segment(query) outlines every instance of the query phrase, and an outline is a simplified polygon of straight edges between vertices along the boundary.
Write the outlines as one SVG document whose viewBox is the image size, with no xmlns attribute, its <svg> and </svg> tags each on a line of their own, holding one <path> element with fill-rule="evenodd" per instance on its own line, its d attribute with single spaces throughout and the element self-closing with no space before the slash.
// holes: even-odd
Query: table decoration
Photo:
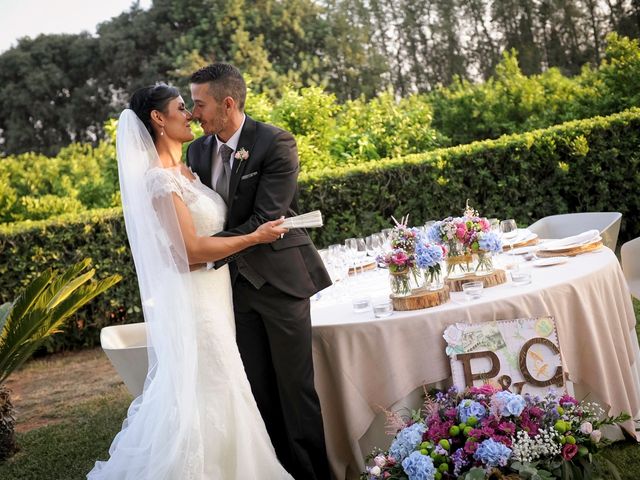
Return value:
<svg viewBox="0 0 640 480">
<path fill-rule="evenodd" d="M 400 222 L 392 217 L 396 225 L 390 233 L 390 246 L 392 250 L 383 254 L 378 257 L 378 263 L 386 266 L 389 270 L 389 279 L 392 297 L 401 297 L 411 295 L 412 291 L 420 289 L 423 285 L 423 280 L 417 265 L 415 252 L 418 235 L 418 229 L 407 227 L 408 220 L 408 216 L 403 218 Z"/>
<path fill-rule="evenodd" d="M 396 434 L 388 451 L 376 449 L 366 458 L 367 462 L 374 461 L 361 475 L 361 480 L 404 479 L 413 480 L 477 480 L 511 478 L 562 479 L 577 478 L 616 478 L 615 466 L 596 454 L 608 441 L 602 438 L 601 426 L 619 424 L 629 419 L 629 415 L 623 413 L 615 417 L 605 417 L 601 408 L 596 403 L 580 402 L 568 394 L 557 394 L 551 390 L 544 396 L 521 395 L 486 384 L 460 391 L 455 387 L 426 396 L 423 407 L 406 419 L 393 412 L 386 412 L 389 431 Z"/>
<path fill-rule="evenodd" d="M 502 243 L 500 237 L 495 233 L 491 231 L 491 225 L 488 219 L 480 216 L 477 211 L 470 207 L 467 200 L 466 208 L 462 217 L 448 217 L 433 224 L 428 230 L 427 234 L 429 241 L 447 246 L 448 251 L 447 260 L 447 277 L 451 279 L 460 278 L 470 275 L 488 275 L 494 271 L 492 254 L 502 251 Z"/>
<path fill-rule="evenodd" d="M 417 264 L 422 270 L 425 282 L 425 287 L 429 290 L 434 291 L 443 288 L 445 279 L 444 274 L 444 266 L 448 248 L 444 245 L 427 242 L 424 236 L 420 236 L 416 246 L 416 254 Z"/>
</svg>

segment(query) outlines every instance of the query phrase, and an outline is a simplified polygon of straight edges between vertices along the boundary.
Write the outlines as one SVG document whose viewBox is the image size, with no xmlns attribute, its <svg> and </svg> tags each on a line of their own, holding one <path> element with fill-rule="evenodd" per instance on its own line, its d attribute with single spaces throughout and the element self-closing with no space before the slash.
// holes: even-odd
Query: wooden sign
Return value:
<svg viewBox="0 0 640 480">
<path fill-rule="evenodd" d="M 451 367 L 454 385 L 460 389 L 490 383 L 497 387 L 510 390 L 515 393 L 546 394 L 551 385 L 559 391 L 567 391 L 555 323 L 551 316 L 469 324 L 459 323 L 448 327 L 443 334 L 447 343 L 446 352 L 450 357 Z"/>
</svg>

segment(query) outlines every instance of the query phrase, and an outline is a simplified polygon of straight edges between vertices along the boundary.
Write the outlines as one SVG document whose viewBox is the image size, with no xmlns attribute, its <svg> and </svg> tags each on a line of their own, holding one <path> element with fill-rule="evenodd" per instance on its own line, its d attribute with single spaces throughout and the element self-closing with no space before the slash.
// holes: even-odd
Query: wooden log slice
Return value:
<svg viewBox="0 0 640 480">
<path fill-rule="evenodd" d="M 478 281 L 482 281 L 485 288 L 491 287 L 506 283 L 507 277 L 504 270 L 496 269 L 492 273 L 485 275 L 481 275 L 469 274 L 461 278 L 447 279 L 446 283 L 449 287 L 451 291 L 459 292 L 462 291 L 462 284 L 467 282 Z"/>
<path fill-rule="evenodd" d="M 417 310 L 437 306 L 447 302 L 450 298 L 449 292 L 449 288 L 445 285 L 442 289 L 434 291 L 424 290 L 417 290 L 409 296 L 399 297 L 392 295 L 390 296 L 392 300 L 394 310 L 401 311 Z"/>
</svg>

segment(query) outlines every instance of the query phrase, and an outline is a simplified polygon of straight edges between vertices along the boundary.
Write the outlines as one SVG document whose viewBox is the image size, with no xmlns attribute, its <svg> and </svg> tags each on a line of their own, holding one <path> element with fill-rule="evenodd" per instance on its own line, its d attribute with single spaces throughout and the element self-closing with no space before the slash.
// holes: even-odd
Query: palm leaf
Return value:
<svg viewBox="0 0 640 480">
<path fill-rule="evenodd" d="M 13 318 L 19 318 L 26 314 L 26 313 L 37 301 L 42 292 L 45 290 L 53 275 L 53 271 L 49 270 L 44 272 L 33 280 L 19 296 L 15 299 L 13 308 L 6 321 L 5 327 L 0 334 L 0 342 L 2 341 L 5 334 L 5 330 L 9 327 Z"/>
<path fill-rule="evenodd" d="M 91 265 L 91 260 L 87 258 L 70 267 L 61 274 L 54 273 L 53 277 L 47 289 L 43 291 L 38 301 L 38 305 L 43 306 L 48 305 L 58 295 L 64 290 L 67 285 L 75 279 L 84 270 Z"/>
<path fill-rule="evenodd" d="M 13 306 L 13 302 L 7 302 L 1 305 L 0 306 L 0 332 L 2 332 L 4 326 Z"/>
<path fill-rule="evenodd" d="M 90 264 L 90 259 L 85 259 L 59 275 L 55 272 L 46 272 L 34 280 L 16 300 L 13 309 L 9 303 L 0 307 L 0 320 L 5 317 L 4 327 L 0 326 L 0 385 L 14 371 L 26 361 L 47 337 L 59 331 L 66 320 L 80 308 L 121 280 L 120 275 L 114 275 L 99 281 L 91 281 L 95 273 L 93 269 L 88 272 L 82 273 Z"/>
</svg>

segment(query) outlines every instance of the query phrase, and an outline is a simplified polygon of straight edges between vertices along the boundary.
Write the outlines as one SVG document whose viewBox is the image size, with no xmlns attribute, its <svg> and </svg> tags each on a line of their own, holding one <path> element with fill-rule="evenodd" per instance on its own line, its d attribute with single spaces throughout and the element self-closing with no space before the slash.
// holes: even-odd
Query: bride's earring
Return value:
<svg viewBox="0 0 640 480">
<path fill-rule="evenodd" d="M 160 135 L 163 136 L 164 134 L 164 128 L 162 127 Z"/>
</svg>

